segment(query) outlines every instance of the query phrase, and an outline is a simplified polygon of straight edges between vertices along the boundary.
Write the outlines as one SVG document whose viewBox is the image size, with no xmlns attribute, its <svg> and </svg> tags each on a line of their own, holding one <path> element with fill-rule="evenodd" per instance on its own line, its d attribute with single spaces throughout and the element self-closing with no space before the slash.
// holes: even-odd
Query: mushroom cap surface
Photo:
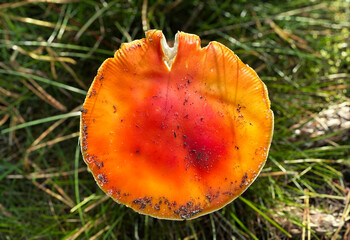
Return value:
<svg viewBox="0 0 350 240">
<path fill-rule="evenodd" d="M 252 68 L 248 67 L 230 50 L 218 42 L 211 42 L 205 47 L 201 49 L 199 36 L 181 32 L 177 34 L 174 49 L 167 48 L 164 36 L 160 30 L 151 30 L 146 33 L 146 38 L 123 44 L 113 58 L 109 58 L 101 65 L 84 102 L 81 118 L 81 146 L 84 160 L 101 189 L 116 201 L 129 207 L 140 213 L 163 219 L 181 220 L 195 218 L 221 208 L 243 193 L 255 179 L 265 164 L 273 134 L 273 116 L 266 87 Z"/>
</svg>

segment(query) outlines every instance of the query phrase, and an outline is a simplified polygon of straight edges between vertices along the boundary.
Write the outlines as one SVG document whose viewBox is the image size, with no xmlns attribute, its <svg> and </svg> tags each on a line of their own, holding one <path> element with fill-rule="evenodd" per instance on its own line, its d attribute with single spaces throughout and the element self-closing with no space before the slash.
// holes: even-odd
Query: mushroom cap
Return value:
<svg viewBox="0 0 350 240">
<path fill-rule="evenodd" d="M 113 58 L 109 58 L 101 65 L 84 102 L 81 118 L 81 145 L 84 160 L 101 189 L 116 201 L 129 207 L 140 213 L 163 219 L 192 219 L 219 209 L 232 201 L 244 191 L 255 180 L 265 163 L 273 134 L 273 117 L 266 87 L 252 68 L 248 67 L 230 50 L 218 42 L 211 42 L 205 47 L 201 49 L 199 36 L 181 32 L 177 34 L 174 48 L 169 48 L 161 31 L 152 29 L 146 33 L 146 38 L 123 44 Z"/>
</svg>

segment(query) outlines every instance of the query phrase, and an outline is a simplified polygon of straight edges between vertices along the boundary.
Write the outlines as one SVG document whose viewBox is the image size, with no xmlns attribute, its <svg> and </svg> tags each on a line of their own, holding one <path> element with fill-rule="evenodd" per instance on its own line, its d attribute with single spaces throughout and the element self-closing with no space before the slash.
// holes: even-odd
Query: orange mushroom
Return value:
<svg viewBox="0 0 350 240">
<path fill-rule="evenodd" d="M 163 219 L 192 219 L 214 211 L 223 207 L 245 191 L 258 175 L 265 163 L 271 141 L 273 129 L 273 116 L 266 88 L 253 69 L 244 64 L 233 52 L 218 42 L 210 42 L 208 46 L 201 48 L 199 36 L 180 32 L 176 34 L 174 48 L 168 47 L 164 36 L 160 30 L 151 30 L 146 33 L 146 38 L 123 44 L 114 57 L 106 60 L 99 69 L 85 100 L 81 117 L 81 145 L 84 159 L 100 188 L 116 201 L 130 207 L 140 213 Z"/>
</svg>

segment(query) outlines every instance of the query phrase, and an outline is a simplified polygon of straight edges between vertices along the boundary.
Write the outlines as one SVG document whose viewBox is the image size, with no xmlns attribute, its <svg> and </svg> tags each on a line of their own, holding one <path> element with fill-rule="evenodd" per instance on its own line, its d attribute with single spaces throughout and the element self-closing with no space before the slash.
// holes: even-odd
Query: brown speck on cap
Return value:
<svg viewBox="0 0 350 240">
<path fill-rule="evenodd" d="M 242 188 L 246 182 L 246 181 L 248 177 L 247 173 L 245 173 L 242 178 L 241 185 L 240 183 L 240 188 Z"/>
</svg>

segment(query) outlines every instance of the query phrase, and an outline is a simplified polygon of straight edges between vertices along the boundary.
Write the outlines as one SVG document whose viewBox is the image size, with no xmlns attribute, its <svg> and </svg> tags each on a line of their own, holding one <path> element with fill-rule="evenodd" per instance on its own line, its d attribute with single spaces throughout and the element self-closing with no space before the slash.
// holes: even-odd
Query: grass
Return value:
<svg viewBox="0 0 350 240">
<path fill-rule="evenodd" d="M 349 129 L 340 128 L 315 136 L 297 132 L 318 117 L 319 112 L 329 107 L 349 101 L 350 73 L 350 52 L 349 47 L 350 23 L 349 1 L 314 1 L 298 0 L 282 2 L 278 1 L 180 1 L 151 0 L 147 1 L 113 1 L 36 0 L 32 1 L 9 1 L 0 3 L 0 161 L 0 239 L 257 239 L 337 239 L 350 237 L 349 211 L 350 161 Z M 84 96 L 100 64 L 117 50 L 123 42 L 144 37 L 144 31 L 147 27 L 162 29 L 168 40 L 172 38 L 178 29 L 199 35 L 204 45 L 213 40 L 221 42 L 230 48 L 246 63 L 253 67 L 267 86 L 275 115 L 275 133 L 267 163 L 259 178 L 242 196 L 221 210 L 197 219 L 183 222 L 163 221 L 138 214 L 106 197 L 87 171 L 77 146 L 79 130 L 78 112 L 84 100 Z M 326 223 L 313 225 L 317 218 L 330 219 L 329 227 Z"/>
</svg>

